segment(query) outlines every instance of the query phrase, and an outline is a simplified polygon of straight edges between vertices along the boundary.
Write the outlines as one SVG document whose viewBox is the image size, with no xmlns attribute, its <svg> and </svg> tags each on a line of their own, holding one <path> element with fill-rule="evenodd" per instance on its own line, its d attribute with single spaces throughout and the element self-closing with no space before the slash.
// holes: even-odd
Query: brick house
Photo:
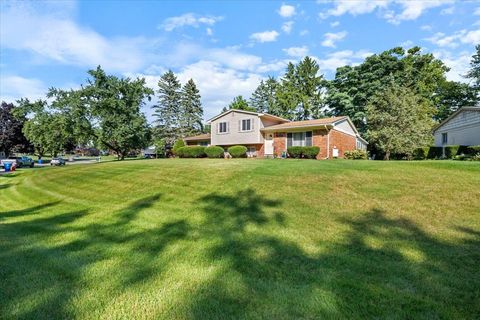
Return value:
<svg viewBox="0 0 480 320">
<path fill-rule="evenodd" d="M 359 149 L 365 150 L 368 142 L 361 138 L 351 120 L 347 116 L 300 121 L 291 121 L 270 114 L 231 109 L 210 119 L 211 133 L 184 138 L 187 145 L 215 145 L 227 148 L 233 145 L 243 145 L 247 147 L 249 156 L 264 157 L 280 156 L 291 146 L 320 146 L 320 152 L 316 159 L 327 159 L 336 157 L 343 158 L 344 152 Z"/>
</svg>

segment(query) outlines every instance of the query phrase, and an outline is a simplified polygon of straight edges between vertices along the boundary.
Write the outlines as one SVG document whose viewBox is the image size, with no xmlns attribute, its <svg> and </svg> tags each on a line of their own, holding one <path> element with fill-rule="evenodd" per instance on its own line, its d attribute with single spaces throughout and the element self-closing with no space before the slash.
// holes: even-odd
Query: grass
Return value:
<svg viewBox="0 0 480 320">
<path fill-rule="evenodd" d="M 365 318 L 414 319 L 474 319 L 480 314 L 480 166 L 472 162 L 435 161 L 404 162 L 276 160 L 208 160 L 170 159 L 112 162 L 56 168 L 31 169 L 0 177 L 0 318 L 11 319 L 233 319 Z"/>
</svg>

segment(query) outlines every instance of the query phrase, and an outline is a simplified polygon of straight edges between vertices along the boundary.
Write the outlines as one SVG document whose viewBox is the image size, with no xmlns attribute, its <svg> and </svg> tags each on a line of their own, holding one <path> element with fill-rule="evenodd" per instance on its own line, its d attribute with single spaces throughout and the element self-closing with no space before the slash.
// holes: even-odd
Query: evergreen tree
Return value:
<svg viewBox="0 0 480 320">
<path fill-rule="evenodd" d="M 242 110 L 255 112 L 256 110 L 252 107 L 249 106 L 247 101 L 242 97 L 244 96 L 239 95 L 238 97 L 237 95 L 229 105 L 228 108 L 223 108 L 222 112 L 232 109 Z"/>
<path fill-rule="evenodd" d="M 318 75 L 319 67 L 316 61 L 307 56 L 296 66 L 296 81 L 299 99 L 300 99 L 296 115 L 296 119 L 303 120 L 314 118 L 319 118 L 323 116 L 322 107 L 323 107 L 322 94 L 324 90 L 324 80 L 323 75 Z"/>
<path fill-rule="evenodd" d="M 181 101 L 180 124 L 182 137 L 183 137 L 198 133 L 202 131 L 202 125 L 203 109 L 201 105 L 201 97 L 197 88 L 194 81 L 191 79 L 183 86 L 181 94 Z"/>
<path fill-rule="evenodd" d="M 470 64 L 470 69 L 466 76 L 468 78 L 472 80 L 473 82 L 473 88 L 475 89 L 476 93 L 476 102 L 478 103 L 480 100 L 480 44 L 479 44 L 474 48 L 476 48 L 476 52 L 472 57 Z"/>
<path fill-rule="evenodd" d="M 293 63 L 289 62 L 287 66 L 286 72 L 282 78 L 281 78 L 277 93 L 277 98 L 279 109 L 280 116 L 290 120 L 294 120 L 295 116 L 295 112 L 299 104 L 299 95 L 297 89 L 297 80 L 295 66 Z"/>
<path fill-rule="evenodd" d="M 170 70 L 162 75 L 158 83 L 159 88 L 157 92 L 159 100 L 157 105 L 153 106 L 154 112 L 153 116 L 156 117 L 156 132 L 157 138 L 161 138 L 165 140 L 165 142 L 171 144 L 181 136 L 181 127 L 179 115 L 180 115 L 181 101 L 181 85 L 175 74 Z"/>
<path fill-rule="evenodd" d="M 256 110 L 254 111 L 261 113 L 265 112 L 271 114 L 280 116 L 280 112 L 278 107 L 278 103 L 276 94 L 278 85 L 278 83 L 274 78 L 270 76 L 266 81 L 261 81 L 259 86 L 255 90 L 250 99 L 250 106 Z"/>
</svg>

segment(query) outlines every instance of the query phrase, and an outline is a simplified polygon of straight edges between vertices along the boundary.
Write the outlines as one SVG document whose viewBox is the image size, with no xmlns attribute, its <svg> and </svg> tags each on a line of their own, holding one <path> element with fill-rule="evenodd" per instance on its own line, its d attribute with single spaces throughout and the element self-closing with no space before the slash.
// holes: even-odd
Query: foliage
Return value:
<svg viewBox="0 0 480 320">
<path fill-rule="evenodd" d="M 59 110 L 73 122 L 72 131 L 77 143 L 82 142 L 97 141 L 100 147 L 112 150 L 116 153 L 119 159 L 124 159 L 126 155 L 133 151 L 147 146 L 151 138 L 151 132 L 144 114 L 140 111 L 145 99 L 149 99 L 153 92 L 146 84 L 143 78 L 132 79 L 128 78 L 121 78 L 111 75 L 107 75 L 100 66 L 88 72 L 91 77 L 80 89 L 67 91 L 51 89 L 48 96 L 55 99 L 51 107 Z"/>
<path fill-rule="evenodd" d="M 183 137 L 200 133 L 203 129 L 202 125 L 203 109 L 201 103 L 201 97 L 194 81 L 191 78 L 183 87 L 181 93 L 181 109 L 179 115 L 179 125 L 181 129 L 181 134 Z"/>
<path fill-rule="evenodd" d="M 206 156 L 205 150 L 205 146 L 185 146 L 177 149 L 177 153 L 179 157 L 184 158 L 202 158 Z"/>
<path fill-rule="evenodd" d="M 350 117 L 352 121 L 361 134 L 365 135 L 370 127 L 371 122 L 367 115 L 367 107 L 372 99 L 376 98 L 390 86 L 393 79 L 398 86 L 409 87 L 411 91 L 422 99 L 423 104 L 438 107 L 435 103 L 437 94 L 440 90 L 440 86 L 445 80 L 445 74 L 449 69 L 431 54 L 422 54 L 419 47 L 414 47 L 406 51 L 402 47 L 397 47 L 368 57 L 358 66 L 346 66 L 338 68 L 334 80 L 330 82 L 327 98 L 328 106 L 332 109 L 331 114 L 335 116 L 341 115 Z M 431 117 L 433 112 L 428 111 L 427 115 Z"/>
<path fill-rule="evenodd" d="M 176 140 L 172 148 L 173 153 L 176 155 L 177 155 L 178 150 L 186 145 L 183 139 L 179 139 L 177 140 Z"/>
<path fill-rule="evenodd" d="M 454 112 L 460 108 L 475 105 L 478 100 L 474 88 L 467 84 L 453 81 L 444 81 L 437 87 L 437 94 L 434 99 L 437 110 L 434 119 L 440 122 L 444 120 Z"/>
<path fill-rule="evenodd" d="M 156 119 L 155 123 L 157 131 L 158 137 L 164 139 L 166 142 L 171 144 L 181 136 L 180 130 L 181 126 L 179 117 L 181 110 L 182 103 L 181 102 L 182 95 L 181 90 L 181 85 L 175 74 L 170 69 L 164 74 L 162 75 L 158 83 L 159 88 L 157 92 L 159 100 L 157 105 L 153 106 L 154 111 L 153 115 Z"/>
<path fill-rule="evenodd" d="M 428 158 L 430 147 L 419 147 L 414 150 L 412 154 L 413 159 L 418 160 L 423 160 Z"/>
<path fill-rule="evenodd" d="M 205 152 L 208 158 L 223 158 L 224 154 L 224 150 L 222 147 L 218 146 L 209 146 L 205 148 Z"/>
<path fill-rule="evenodd" d="M 368 156 L 367 151 L 358 149 L 357 150 L 347 151 L 344 152 L 344 155 L 345 159 L 356 160 L 367 160 L 368 158 Z"/>
<path fill-rule="evenodd" d="M 247 151 L 248 150 L 247 147 L 239 145 L 235 145 L 237 146 L 232 146 L 227 149 L 228 153 L 234 158 L 242 158 L 246 157 Z"/>
<path fill-rule="evenodd" d="M 385 154 L 384 159 L 389 160 L 391 154 L 405 154 L 409 157 L 411 157 L 418 144 L 427 145 L 432 141 L 431 129 L 433 125 L 432 117 L 434 112 L 429 103 L 410 88 L 398 85 L 395 81 L 390 81 L 390 85 L 386 87 L 372 98 L 367 107 L 367 114 L 369 121 L 368 135 L 379 150 Z"/>
<path fill-rule="evenodd" d="M 263 113 L 267 113 L 271 114 L 276 115 L 280 114 L 277 98 L 277 92 L 279 85 L 276 79 L 272 77 L 268 77 L 266 81 L 262 80 L 252 95 L 250 99 L 250 106 L 255 109 L 256 112 Z"/>
<path fill-rule="evenodd" d="M 298 158 L 316 159 L 316 157 L 319 153 L 321 149 L 317 146 L 292 146 L 287 148 L 288 157 L 300 159 Z"/>
<path fill-rule="evenodd" d="M 466 77 L 472 80 L 473 82 L 473 86 L 476 92 L 477 96 L 477 102 L 480 101 L 480 43 L 475 46 L 476 51 L 472 57 L 470 64 L 470 69 L 467 74 Z"/>
<path fill-rule="evenodd" d="M 247 101 L 242 97 L 244 96 L 239 95 L 238 97 L 237 95 L 229 105 L 228 108 L 223 108 L 222 112 L 225 112 L 232 109 L 242 110 L 255 112 L 255 110 L 253 107 L 249 106 Z"/>
<path fill-rule="evenodd" d="M 166 145 L 165 140 L 161 139 L 155 139 L 154 142 L 156 157 L 165 157 L 166 149 Z"/>
<path fill-rule="evenodd" d="M 0 151 L 3 151 L 7 156 L 13 151 L 24 152 L 29 150 L 30 145 L 27 140 L 22 131 L 24 124 L 27 120 L 24 114 L 15 115 L 15 106 L 11 103 L 7 103 L 2 101 L 0 107 Z"/>
</svg>

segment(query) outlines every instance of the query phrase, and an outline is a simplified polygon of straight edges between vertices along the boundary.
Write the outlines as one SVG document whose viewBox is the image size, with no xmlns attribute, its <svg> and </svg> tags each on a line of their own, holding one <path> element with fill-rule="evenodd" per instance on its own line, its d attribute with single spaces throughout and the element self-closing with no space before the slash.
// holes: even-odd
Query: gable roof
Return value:
<svg viewBox="0 0 480 320">
<path fill-rule="evenodd" d="M 261 130 L 266 131 L 284 129 L 289 129 L 309 127 L 313 127 L 325 125 L 332 125 L 342 120 L 349 120 L 348 116 L 342 116 L 340 117 L 336 117 L 317 119 L 312 120 L 292 121 L 276 125 L 266 127 Z M 356 132 L 356 129 L 350 121 L 350 123 Z"/>
<path fill-rule="evenodd" d="M 263 117 L 275 119 L 281 121 L 287 122 L 290 120 L 266 113 L 261 113 L 250 111 L 243 110 L 237 109 L 230 109 L 208 120 L 207 123 L 209 123 L 232 112 L 244 113 L 245 114 L 255 115 L 259 117 Z"/>
<path fill-rule="evenodd" d="M 460 108 L 453 113 L 443 121 L 437 125 L 433 128 L 433 132 L 434 132 L 444 125 L 459 114 L 460 113 L 464 111 L 479 111 L 480 113 L 480 106 L 474 106 L 470 107 L 464 107 Z"/>
<path fill-rule="evenodd" d="M 182 140 L 189 141 L 193 141 L 206 140 L 210 140 L 211 138 L 211 134 L 209 133 L 204 133 L 206 134 L 202 134 L 194 136 L 187 137 Z"/>
</svg>

